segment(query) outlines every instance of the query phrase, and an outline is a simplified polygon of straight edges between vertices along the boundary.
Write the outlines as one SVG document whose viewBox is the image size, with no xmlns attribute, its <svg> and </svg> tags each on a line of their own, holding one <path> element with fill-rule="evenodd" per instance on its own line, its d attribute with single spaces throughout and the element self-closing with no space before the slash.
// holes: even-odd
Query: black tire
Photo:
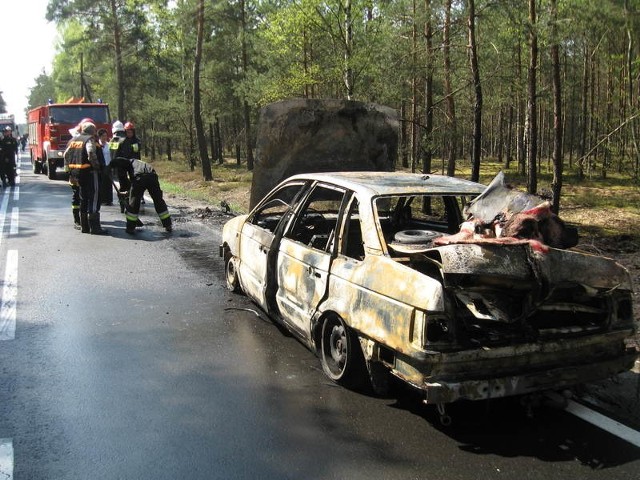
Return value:
<svg viewBox="0 0 640 480">
<path fill-rule="evenodd" d="M 35 159 L 34 159 L 32 155 L 31 159 L 33 172 L 34 174 L 38 174 L 41 172 L 41 168 L 39 162 Z"/>
<path fill-rule="evenodd" d="M 55 163 L 51 162 L 52 161 L 47 161 L 48 165 L 47 171 L 47 175 L 50 180 L 57 180 L 56 167 Z"/>
<path fill-rule="evenodd" d="M 322 326 L 321 337 L 320 354 L 323 371 L 332 381 L 349 388 L 360 389 L 366 386 L 369 382 L 368 374 L 359 341 L 356 334 L 345 324 L 341 318 L 335 315 L 326 317 Z"/>
<path fill-rule="evenodd" d="M 225 267 L 225 272 L 226 286 L 228 290 L 234 293 L 241 293 L 241 289 L 238 276 L 237 270 L 236 268 L 237 264 L 236 259 L 229 250 L 226 250 L 224 255 Z"/>
</svg>

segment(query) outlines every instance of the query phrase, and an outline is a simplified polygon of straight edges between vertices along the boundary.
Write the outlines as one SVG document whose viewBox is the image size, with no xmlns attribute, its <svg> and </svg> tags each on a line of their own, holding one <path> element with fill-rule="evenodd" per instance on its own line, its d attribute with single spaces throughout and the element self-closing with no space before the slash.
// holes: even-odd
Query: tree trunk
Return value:
<svg viewBox="0 0 640 480">
<path fill-rule="evenodd" d="M 632 65 L 634 60 L 633 55 L 633 34 L 630 24 L 629 1 L 625 0 L 624 5 L 625 19 L 627 38 L 627 46 L 626 57 L 627 66 L 628 98 L 629 114 L 633 116 L 635 103 L 634 105 L 633 74 Z M 636 180 L 640 177 L 640 148 L 637 136 L 636 127 L 636 121 L 633 117 L 630 122 L 630 129 L 634 153 L 633 169 Z"/>
<path fill-rule="evenodd" d="M 354 75 L 352 66 L 353 44 L 353 29 L 352 6 L 352 0 L 344 0 L 344 73 L 344 81 L 347 100 L 353 100 L 354 90 Z"/>
<path fill-rule="evenodd" d="M 508 169 L 512 160 L 513 129 L 514 119 L 514 108 L 511 103 L 509 106 L 509 112 L 507 133 L 505 159 L 505 168 Z"/>
<path fill-rule="evenodd" d="M 561 78 L 559 54 L 559 42 L 557 28 L 557 0 L 550 0 L 552 31 L 551 60 L 552 66 L 552 75 L 553 97 L 554 106 L 553 113 L 553 172 L 552 191 L 553 195 L 552 212 L 559 214 L 561 193 L 563 179 L 563 167 L 562 144 L 563 139 L 562 98 Z"/>
<path fill-rule="evenodd" d="M 247 156 L 247 170 L 251 171 L 254 167 L 254 162 L 251 133 L 250 108 L 246 98 L 243 102 L 244 126 L 246 152 Z M 245 78 L 248 70 L 247 45 L 246 36 L 247 27 L 246 22 L 246 9 L 245 0 L 240 0 L 241 11 L 242 45 L 242 61 L 243 75 Z"/>
<path fill-rule="evenodd" d="M 215 143 L 217 147 L 215 157 L 219 165 L 221 165 L 224 163 L 223 156 L 223 147 L 220 129 L 220 124 L 219 119 L 216 115 L 214 128 L 215 134 Z"/>
<path fill-rule="evenodd" d="M 417 37 L 418 37 L 416 21 L 413 21 L 412 30 L 411 79 L 412 96 L 411 115 L 411 171 L 414 172 L 416 168 L 417 154 L 419 150 L 419 133 L 418 110 L 418 92 L 417 63 Z M 413 19 L 417 18 L 416 11 L 416 0 L 413 0 L 412 4 L 413 12 Z"/>
<path fill-rule="evenodd" d="M 537 62 L 538 50 L 537 39 L 536 0 L 529 0 L 529 24 L 530 57 L 528 73 L 528 107 L 527 111 L 528 119 L 528 176 L 527 189 L 530 194 L 537 194 L 537 170 L 536 166 L 537 156 L 537 97 L 536 84 Z"/>
<path fill-rule="evenodd" d="M 216 159 L 216 146 L 214 132 L 214 128 L 213 123 L 209 122 L 208 126 L 209 134 L 209 146 L 211 153 L 211 162 L 214 162 Z"/>
<path fill-rule="evenodd" d="M 408 168 L 409 164 L 408 157 L 408 143 L 406 111 L 406 101 L 402 99 L 400 110 L 400 138 L 401 160 L 401 164 L 403 168 Z"/>
<path fill-rule="evenodd" d="M 426 63 L 425 92 L 425 136 L 423 148 L 422 169 L 422 173 L 429 174 L 432 168 L 433 144 L 433 56 L 434 58 L 433 45 L 432 14 L 431 7 L 431 0 L 425 0 L 425 29 L 424 27 L 426 46 Z"/>
<path fill-rule="evenodd" d="M 526 172 L 526 141 L 527 121 L 524 103 L 523 95 L 520 88 L 523 82 L 522 77 L 522 47 L 520 42 L 518 42 L 517 51 L 517 77 L 518 81 L 516 87 L 517 91 L 516 95 L 517 101 L 517 117 L 516 140 L 516 153 L 518 165 L 518 174 L 521 176 L 525 176 Z"/>
<path fill-rule="evenodd" d="M 200 75 L 200 69 L 202 57 L 203 40 L 204 32 L 204 0 L 198 0 L 197 19 L 197 32 L 196 47 L 193 71 L 193 114 L 198 148 L 202 169 L 203 177 L 205 181 L 210 181 L 213 179 L 210 160 L 208 154 L 203 122 L 201 112 Z"/>
<path fill-rule="evenodd" d="M 126 120 L 125 103 L 125 97 L 124 76 L 122 62 L 121 30 L 118 18 L 118 14 L 116 0 L 110 0 L 111 13 L 113 18 L 113 32 L 115 56 L 114 63 L 115 63 L 117 90 L 117 111 L 118 119 L 124 122 Z"/>
<path fill-rule="evenodd" d="M 483 100 L 478 61 L 477 49 L 475 33 L 475 0 L 469 0 L 469 6 L 468 28 L 470 68 L 472 72 L 475 96 L 473 127 L 472 167 L 471 180 L 475 182 L 479 182 L 482 139 L 482 104 Z"/>
<path fill-rule="evenodd" d="M 587 113 L 587 102 L 589 83 L 588 79 L 589 77 L 589 52 L 588 43 L 585 37 L 583 70 L 582 81 L 582 97 L 581 114 L 582 118 L 580 147 L 578 161 L 578 179 L 581 180 L 584 178 L 584 168 L 585 156 L 587 149 L 587 126 L 588 122 Z"/>
<path fill-rule="evenodd" d="M 447 109 L 447 124 L 449 137 L 448 150 L 447 176 L 455 176 L 457 145 L 457 129 L 455 111 L 455 104 L 452 90 L 451 77 L 450 39 L 451 13 L 452 0 L 445 0 L 445 15 L 443 31 L 443 53 L 445 93 Z"/>
</svg>

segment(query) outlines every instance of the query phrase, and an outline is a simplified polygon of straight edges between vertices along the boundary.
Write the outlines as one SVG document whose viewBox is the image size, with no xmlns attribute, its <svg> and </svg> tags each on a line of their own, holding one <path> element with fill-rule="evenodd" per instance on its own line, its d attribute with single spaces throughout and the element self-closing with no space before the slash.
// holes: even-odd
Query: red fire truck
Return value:
<svg viewBox="0 0 640 480">
<path fill-rule="evenodd" d="M 111 119 L 108 104 L 102 103 L 84 103 L 84 98 L 72 98 L 64 103 L 56 103 L 50 102 L 46 105 L 34 108 L 28 112 L 28 140 L 32 164 L 34 173 L 46 173 L 50 179 L 56 179 L 56 169 L 64 166 L 63 154 L 71 137 L 69 130 L 74 129 L 83 118 L 90 118 L 95 122 L 97 129 L 106 128 L 111 135 Z"/>
</svg>

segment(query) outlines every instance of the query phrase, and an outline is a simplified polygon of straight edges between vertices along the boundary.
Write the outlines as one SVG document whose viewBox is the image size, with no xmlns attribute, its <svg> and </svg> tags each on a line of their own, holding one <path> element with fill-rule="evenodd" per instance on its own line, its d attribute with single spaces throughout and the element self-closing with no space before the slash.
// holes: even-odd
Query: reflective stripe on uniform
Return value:
<svg viewBox="0 0 640 480">
<path fill-rule="evenodd" d="M 70 169 L 82 169 L 91 168 L 91 164 L 89 163 L 85 163 L 87 164 L 69 164 L 68 167 Z"/>
<path fill-rule="evenodd" d="M 160 219 L 163 220 L 170 217 L 170 214 L 168 210 L 158 214 Z"/>
<path fill-rule="evenodd" d="M 127 221 L 137 222 L 136 221 L 138 220 L 138 216 L 139 215 L 128 212 L 126 212 L 125 216 Z"/>
</svg>

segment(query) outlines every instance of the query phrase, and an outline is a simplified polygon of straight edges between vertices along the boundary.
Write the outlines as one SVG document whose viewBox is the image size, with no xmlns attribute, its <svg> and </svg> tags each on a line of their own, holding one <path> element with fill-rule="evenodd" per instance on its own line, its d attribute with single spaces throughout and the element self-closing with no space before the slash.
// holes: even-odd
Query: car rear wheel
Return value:
<svg viewBox="0 0 640 480">
<path fill-rule="evenodd" d="M 237 262 L 236 257 L 232 255 L 230 251 L 226 250 L 224 258 L 225 258 L 225 271 L 226 285 L 228 289 L 232 292 L 237 293 L 241 292 L 241 289 L 238 276 L 237 269 Z"/>
<path fill-rule="evenodd" d="M 330 379 L 339 384 L 351 388 L 359 388 L 365 386 L 368 376 L 361 348 L 357 336 L 343 321 L 340 317 L 333 315 L 325 319 L 322 327 L 321 338 L 321 361 L 324 372 Z"/>
</svg>

